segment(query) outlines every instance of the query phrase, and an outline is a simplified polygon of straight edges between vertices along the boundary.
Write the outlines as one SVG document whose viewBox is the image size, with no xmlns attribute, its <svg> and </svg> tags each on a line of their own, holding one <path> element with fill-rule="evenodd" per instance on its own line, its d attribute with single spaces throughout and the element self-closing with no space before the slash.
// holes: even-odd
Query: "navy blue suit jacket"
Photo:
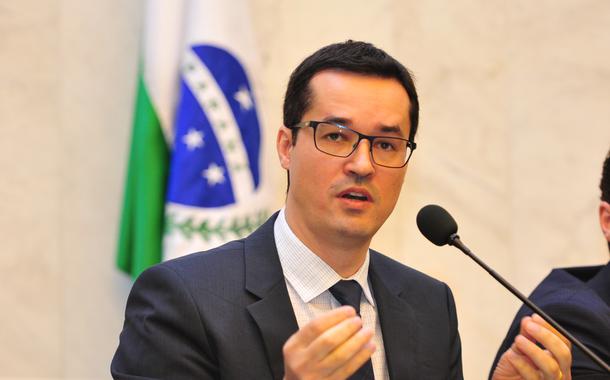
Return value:
<svg viewBox="0 0 610 380">
<path fill-rule="evenodd" d="M 112 377 L 121 379 L 282 379 L 284 372 L 282 348 L 287 339 L 298 330 L 276 248 L 273 233 L 274 216 L 247 238 L 232 242 L 207 252 L 194 254 L 160 264 L 144 272 L 135 282 L 127 302 L 124 325 L 119 344 L 111 365 Z M 372 251 L 369 276 L 379 313 L 389 373 L 392 379 L 462 379 L 461 350 L 454 301 L 449 288 L 445 284 Z"/>
<path fill-rule="evenodd" d="M 557 269 L 553 270 L 539 285 L 529 297 L 532 301 L 607 363 L 610 363 L 610 263 L 604 266 L 584 267 Z M 572 353 L 573 358 L 572 371 L 572 378 L 581 380 L 588 379 L 610 379 L 609 375 L 578 348 L 573 346 Z M 492 368 L 492 372 L 501 356 L 510 346 L 519 332 L 520 321 L 524 316 L 532 314 L 532 310 L 524 305 L 518 312 L 497 354 Z"/>
</svg>

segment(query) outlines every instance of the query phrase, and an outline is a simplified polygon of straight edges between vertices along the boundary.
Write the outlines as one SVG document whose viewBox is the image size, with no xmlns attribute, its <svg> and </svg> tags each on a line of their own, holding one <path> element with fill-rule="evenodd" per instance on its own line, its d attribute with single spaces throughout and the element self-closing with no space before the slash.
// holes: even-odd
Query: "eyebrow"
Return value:
<svg viewBox="0 0 610 380">
<path fill-rule="evenodd" d="M 404 136 L 402 129 L 398 126 L 390 126 L 382 125 L 381 127 L 381 131 L 387 133 L 396 133 L 402 136 Z"/>
<path fill-rule="evenodd" d="M 351 124 L 352 124 L 350 120 L 345 118 L 333 116 L 329 116 L 323 119 L 322 120 L 322 121 L 327 122 L 332 122 L 343 125 L 344 126 L 351 126 Z"/>
<path fill-rule="evenodd" d="M 395 133 L 404 138 L 404 133 L 400 127 L 396 125 L 381 125 L 378 131 L 385 133 Z M 345 118 L 333 116 L 330 116 L 323 119 L 322 121 L 328 122 L 332 122 L 348 127 L 353 127 L 351 120 Z"/>
</svg>

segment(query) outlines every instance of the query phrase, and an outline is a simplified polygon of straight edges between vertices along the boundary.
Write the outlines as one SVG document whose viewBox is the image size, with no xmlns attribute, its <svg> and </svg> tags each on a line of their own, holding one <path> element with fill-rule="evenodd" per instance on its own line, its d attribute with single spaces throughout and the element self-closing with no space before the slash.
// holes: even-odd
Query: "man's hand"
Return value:
<svg viewBox="0 0 610 380">
<path fill-rule="evenodd" d="M 285 380 L 308 379 L 345 379 L 352 374 L 367 361 L 375 350 L 375 345 L 371 341 L 374 332 L 362 325 L 362 320 L 356 314 L 354 309 L 348 306 L 344 306 L 333 310 L 311 321 L 290 337 L 283 347 L 283 352 L 285 367 Z"/>
<path fill-rule="evenodd" d="M 512 346 L 503 354 L 494 371 L 492 380 L 543 379 L 571 380 L 571 345 L 569 341 L 555 330 L 535 313 L 532 317 L 524 317 L 521 322 L 520 333 L 516 338 Z M 540 343 L 545 349 L 539 347 L 536 342 Z"/>
</svg>

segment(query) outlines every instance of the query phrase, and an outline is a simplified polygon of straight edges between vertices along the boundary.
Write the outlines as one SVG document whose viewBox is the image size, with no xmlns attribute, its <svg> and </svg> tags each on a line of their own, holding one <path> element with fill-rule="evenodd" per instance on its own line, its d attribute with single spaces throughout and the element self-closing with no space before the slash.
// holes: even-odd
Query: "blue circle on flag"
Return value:
<svg viewBox="0 0 610 380">
<path fill-rule="evenodd" d="M 216 207 L 229 205 L 236 202 L 233 188 L 240 185 L 231 179 L 223 151 L 233 149 L 235 144 L 243 144 L 248 160 L 247 166 L 239 170 L 249 170 L 255 190 L 260 186 L 260 127 L 255 99 L 246 72 L 235 56 L 226 50 L 211 45 L 198 45 L 190 47 L 200 61 L 184 70 L 198 70 L 199 65 L 204 65 L 213 77 L 213 82 L 187 80 L 183 70 L 180 81 L 180 98 L 176 112 L 174 134 L 174 145 L 171 157 L 167 194 L 167 200 L 170 202 L 199 207 Z M 241 141 L 234 141 L 222 147 L 206 114 L 206 109 L 210 112 L 222 104 L 228 104 L 235 124 L 231 120 L 216 122 L 215 128 L 229 128 L 237 124 Z M 220 88 L 220 93 L 213 91 L 208 104 L 201 105 L 197 95 L 213 88 Z M 217 99 L 220 95 L 225 99 Z"/>
</svg>

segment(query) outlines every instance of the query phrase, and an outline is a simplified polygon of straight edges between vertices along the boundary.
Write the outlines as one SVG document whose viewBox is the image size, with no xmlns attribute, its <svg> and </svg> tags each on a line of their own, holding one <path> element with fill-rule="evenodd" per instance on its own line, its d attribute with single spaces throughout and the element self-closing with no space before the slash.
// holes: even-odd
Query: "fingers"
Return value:
<svg viewBox="0 0 610 380">
<path fill-rule="evenodd" d="M 568 340 L 561 335 L 539 316 L 534 313 L 533 317 L 526 317 L 522 326 L 527 334 L 532 340 L 524 338 L 515 341 L 518 350 L 528 357 L 533 363 L 543 374 L 545 378 L 554 379 L 563 377 L 565 379 L 570 370 L 572 358 L 571 355 L 571 346 Z M 545 349 L 538 347 L 534 342 L 539 342 Z"/>
<path fill-rule="evenodd" d="M 537 314 L 533 314 L 531 319 L 544 329 L 549 330 L 549 341 L 538 340 L 557 361 L 565 378 L 566 374 L 571 372 L 572 357 L 571 352 L 571 342 L 561 334 Z"/>
<path fill-rule="evenodd" d="M 535 366 L 532 362 L 527 356 L 516 349 L 517 341 L 522 339 L 531 343 L 528 339 L 522 336 L 516 336 L 515 343 L 512 348 L 506 351 L 502 358 L 507 360 L 511 363 L 510 372 L 514 377 L 515 372 L 519 375 L 518 378 L 525 379 L 539 380 L 541 377 L 539 372 Z"/>
<path fill-rule="evenodd" d="M 363 328 L 362 321 L 351 307 L 342 307 L 333 310 L 311 321 L 290 337 L 284 346 L 283 350 L 285 365 L 286 379 L 311 378 L 345 379 L 365 363 L 376 349 L 371 340 L 373 333 L 369 328 Z"/>
<path fill-rule="evenodd" d="M 370 340 L 372 336 L 372 332 L 368 329 L 362 327 L 362 320 L 358 317 L 351 317 L 330 328 L 325 331 L 312 341 L 308 348 L 312 354 L 312 358 L 323 363 L 333 361 L 344 361 L 350 357 L 359 349 Z"/>
<path fill-rule="evenodd" d="M 520 373 L 527 379 L 531 378 L 540 379 L 539 371 L 541 373 L 543 379 L 560 379 L 562 376 L 562 372 L 560 366 L 554 358 L 541 349 L 534 343 L 528 339 L 522 336 L 516 336 L 515 343 L 522 355 L 528 358 L 534 365 L 528 365 L 525 369 L 525 365 L 528 361 L 524 358 L 513 363 Z M 537 373 L 534 377 L 530 377 L 533 373 Z M 514 364 L 518 362 L 520 364 Z"/>
<path fill-rule="evenodd" d="M 560 334 L 539 316 L 535 314 L 531 317 L 522 318 L 520 334 L 516 338 L 512 349 L 513 353 L 508 358 L 515 369 L 523 378 L 527 379 L 531 378 L 538 379 L 542 376 L 545 379 L 571 379 L 570 369 L 572 360 L 571 355 L 571 346 L 568 340 Z M 540 343 L 544 348 L 539 347 L 536 342 Z"/>
<path fill-rule="evenodd" d="M 571 380 L 571 346 L 568 340 L 560 334 L 538 315 L 535 314 L 531 317 L 522 318 L 519 335 L 515 339 L 514 344 L 503 354 L 494 371 L 493 379 L 542 379 Z M 539 347 L 537 343 L 541 344 L 544 348 Z"/>
<path fill-rule="evenodd" d="M 331 375 L 331 379 L 345 379 L 353 374 L 369 360 L 374 352 L 376 348 L 372 341 L 364 344 L 359 351 L 341 366 L 336 369 Z"/>
<path fill-rule="evenodd" d="M 325 331 L 348 318 L 355 317 L 356 313 L 352 307 L 344 306 L 332 310 L 329 312 L 324 314 L 302 327 L 297 333 L 290 337 L 286 344 L 303 345 L 308 345 Z"/>
<path fill-rule="evenodd" d="M 320 363 L 323 368 L 335 368 L 330 372 L 334 375 L 344 375 L 339 377 L 349 375 L 354 372 L 364 364 L 369 359 L 376 349 L 375 345 L 370 341 L 374 333 L 368 328 L 365 327 L 360 329 L 346 339 L 340 344 L 335 346 L 334 350 L 330 351 L 327 356 L 321 359 Z"/>
<path fill-rule="evenodd" d="M 532 317 L 527 316 L 523 318 L 522 317 L 520 325 L 520 329 L 519 333 L 526 338 L 534 342 L 537 340 L 529 334 L 526 328 L 526 325 L 531 318 Z"/>
<path fill-rule="evenodd" d="M 569 350 L 571 350 L 571 343 L 567 338 L 562 335 L 539 315 L 534 313 L 532 316 L 532 320 L 538 324 L 541 325 L 552 333 L 561 340 L 568 349 Z"/>
</svg>

